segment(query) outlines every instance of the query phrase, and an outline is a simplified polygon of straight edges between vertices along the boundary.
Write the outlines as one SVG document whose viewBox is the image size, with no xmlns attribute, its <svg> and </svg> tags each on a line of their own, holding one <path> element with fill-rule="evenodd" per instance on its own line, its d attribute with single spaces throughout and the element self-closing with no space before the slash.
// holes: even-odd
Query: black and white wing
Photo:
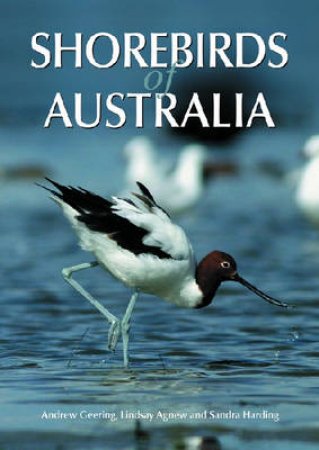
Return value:
<svg viewBox="0 0 319 450">
<path fill-rule="evenodd" d="M 148 189 L 141 183 L 136 183 L 141 191 L 129 199 L 114 197 L 110 201 L 85 189 L 62 185 L 50 179 L 46 178 L 56 189 L 44 188 L 50 191 L 54 200 L 61 205 L 65 214 L 79 235 L 82 247 L 88 250 L 95 250 L 84 243 L 89 231 L 101 235 L 105 234 L 120 247 L 131 252 L 136 255 L 146 254 L 153 255 L 161 259 L 192 260 L 193 256 L 192 248 L 183 230 L 172 222 L 166 212 L 157 204 Z"/>
</svg>

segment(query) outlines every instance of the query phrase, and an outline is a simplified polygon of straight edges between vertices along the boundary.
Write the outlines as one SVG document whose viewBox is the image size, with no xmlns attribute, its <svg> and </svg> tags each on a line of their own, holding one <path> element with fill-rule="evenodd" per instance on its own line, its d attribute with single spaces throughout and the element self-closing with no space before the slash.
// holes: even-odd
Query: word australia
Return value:
<svg viewBox="0 0 319 450">
<path fill-rule="evenodd" d="M 221 117 L 223 94 L 211 92 L 211 101 L 207 102 L 207 97 L 203 103 L 197 92 L 193 93 L 187 102 L 183 101 L 183 110 L 181 115 L 178 99 L 174 93 L 128 93 L 114 92 L 105 96 L 101 93 L 83 96 L 82 93 L 74 93 L 65 100 L 61 92 L 56 92 L 50 108 L 44 122 L 44 128 L 48 128 L 54 123 L 69 128 L 78 127 L 87 129 L 102 126 L 115 129 L 121 128 L 127 124 L 140 128 L 145 127 L 145 119 L 153 121 L 154 127 L 159 128 L 167 125 L 174 128 L 181 128 L 186 127 L 189 121 L 197 121 L 204 128 L 225 128 L 230 127 L 249 128 L 257 121 L 263 120 L 267 127 L 276 127 L 262 92 L 257 93 L 256 98 L 248 101 L 251 105 L 247 115 L 247 107 L 243 93 L 235 93 L 233 100 L 234 116 L 233 123 L 226 121 Z"/>
</svg>

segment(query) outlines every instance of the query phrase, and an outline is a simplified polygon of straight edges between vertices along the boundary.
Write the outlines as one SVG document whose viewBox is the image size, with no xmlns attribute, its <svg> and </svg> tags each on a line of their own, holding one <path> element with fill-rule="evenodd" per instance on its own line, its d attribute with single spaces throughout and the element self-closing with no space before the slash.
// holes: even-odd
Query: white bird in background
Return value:
<svg viewBox="0 0 319 450">
<path fill-rule="evenodd" d="M 157 183 L 159 178 L 159 173 L 166 173 L 169 169 L 168 162 L 161 158 L 159 158 L 155 151 L 154 145 L 150 139 L 144 136 L 140 136 L 130 139 L 125 146 L 123 151 L 126 161 L 127 159 L 126 172 L 126 181 L 129 186 L 129 189 L 134 186 L 135 188 L 136 179 L 141 179 L 145 182 L 155 180 Z"/>
<path fill-rule="evenodd" d="M 148 189 L 142 183 L 137 183 L 140 190 L 134 197 L 124 199 L 115 197 L 110 201 L 84 189 L 65 186 L 47 178 L 55 189 L 44 187 L 50 191 L 54 200 L 58 203 L 77 234 L 82 248 L 93 253 L 96 260 L 63 269 L 62 273 L 66 281 L 95 307 L 111 325 L 109 333 L 108 346 L 113 351 L 121 334 L 123 345 L 124 366 L 128 366 L 128 349 L 130 321 L 135 303 L 140 291 L 160 297 L 178 306 L 186 308 L 203 308 L 211 303 L 221 283 L 228 280 L 240 283 L 271 304 L 284 307 L 288 305 L 268 296 L 238 275 L 236 261 L 228 254 L 218 251 L 210 252 L 200 263 L 196 264 L 192 246 L 182 228 L 173 223 L 167 214 L 155 201 Z M 120 320 L 111 313 L 76 281 L 72 277 L 73 273 L 98 266 L 109 272 L 127 286 L 134 290 L 122 320 Z M 154 311 L 158 308 L 154 305 Z"/>
<path fill-rule="evenodd" d="M 190 144 L 184 147 L 181 152 L 178 159 L 174 170 L 172 170 L 167 160 L 161 158 L 156 153 L 150 140 L 145 137 L 136 137 L 129 141 L 125 147 L 124 152 L 128 162 L 126 173 L 126 180 L 129 192 L 135 185 L 136 179 L 149 187 L 161 206 L 171 214 L 179 214 L 193 207 L 199 200 L 204 190 L 204 166 L 206 159 L 206 152 L 203 146 L 195 144 Z"/>
<path fill-rule="evenodd" d="M 307 162 L 302 170 L 296 193 L 296 200 L 297 204 L 306 217 L 314 223 L 319 224 L 319 135 L 313 135 L 307 140 L 303 149 L 303 152 L 307 159 Z"/>
</svg>

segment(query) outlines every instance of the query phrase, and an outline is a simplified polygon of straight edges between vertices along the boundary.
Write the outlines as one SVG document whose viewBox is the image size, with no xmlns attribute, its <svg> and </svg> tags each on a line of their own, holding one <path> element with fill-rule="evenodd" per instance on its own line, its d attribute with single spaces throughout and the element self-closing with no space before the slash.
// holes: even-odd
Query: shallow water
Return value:
<svg viewBox="0 0 319 450">
<path fill-rule="evenodd" d="M 133 318 L 130 350 L 131 368 L 123 371 L 121 345 L 113 355 L 106 350 L 107 328 L 100 315 L 63 281 L 60 272 L 62 267 L 91 259 L 78 248 L 72 231 L 55 204 L 48 200 L 47 193 L 30 182 L 4 183 L 1 189 L 2 211 L 0 249 L 2 255 L 1 276 L 1 335 L 0 384 L 2 404 L 0 445 L 5 449 L 32 449 L 36 438 L 38 448 L 89 448 L 136 449 L 223 448 L 316 448 L 318 440 L 318 378 L 319 374 L 317 336 L 319 296 L 317 269 L 319 262 L 318 234 L 296 211 L 290 185 L 259 172 L 257 168 L 264 155 L 288 169 L 298 164 L 295 152 L 282 152 L 283 148 L 290 145 L 293 150 L 301 136 L 289 129 L 265 137 L 258 131 L 241 140 L 227 155 L 241 162 L 241 174 L 233 178 L 223 178 L 210 183 L 204 199 L 191 214 L 179 219 L 189 235 L 199 258 L 214 247 L 233 253 L 242 275 L 270 294 L 297 306 L 289 311 L 272 306 L 232 283 L 223 285 L 211 306 L 202 310 L 182 310 L 145 294 L 139 298 Z M 93 178 L 87 168 L 76 164 L 73 153 L 61 145 L 67 136 L 57 133 L 50 145 L 55 155 L 48 151 L 45 134 L 26 130 L 16 136 L 16 146 L 11 153 L 11 161 L 30 161 L 30 156 L 51 168 L 56 179 L 82 185 L 106 194 L 116 192 L 122 187 L 121 161 L 118 150 L 126 137 L 113 138 L 111 151 L 103 151 L 104 135 L 96 136 L 94 145 L 82 136 L 73 135 L 74 143 L 81 158 L 88 152 L 93 166 Z M 106 304 L 114 314 L 122 315 L 130 294 L 128 290 L 99 269 L 76 275 L 86 287 Z M 82 411 L 102 413 L 98 418 L 78 418 Z M 12 135 L 3 130 L 2 145 L 8 146 Z M 78 414 L 76 418 L 58 418 L 58 412 Z M 57 419 L 45 419 L 43 413 L 57 413 Z M 105 165 L 114 176 L 105 179 Z M 166 418 L 158 413 L 170 413 L 174 416 Z M 27 142 L 21 159 L 22 142 Z M 135 413 L 134 418 L 127 418 L 128 413 Z M 110 413 L 117 418 L 111 422 Z"/>
</svg>

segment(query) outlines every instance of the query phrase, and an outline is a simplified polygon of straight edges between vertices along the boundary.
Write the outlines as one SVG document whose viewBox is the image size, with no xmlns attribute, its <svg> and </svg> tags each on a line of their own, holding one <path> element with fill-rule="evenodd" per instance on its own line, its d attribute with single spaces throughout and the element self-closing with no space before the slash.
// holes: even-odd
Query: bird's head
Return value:
<svg viewBox="0 0 319 450">
<path fill-rule="evenodd" d="M 180 161 L 184 162 L 185 163 L 193 164 L 202 166 L 207 157 L 207 152 L 205 147 L 199 144 L 189 144 L 184 147 L 183 148 L 180 155 Z"/>
<path fill-rule="evenodd" d="M 203 262 L 206 258 L 206 265 L 210 267 L 212 271 L 216 274 L 217 279 L 221 282 L 232 280 L 237 274 L 237 264 L 233 257 L 227 253 L 215 250 L 207 255 Z"/>
<path fill-rule="evenodd" d="M 149 157 L 153 156 L 154 150 L 151 140 L 144 136 L 136 136 L 128 141 L 125 146 L 123 152 L 124 156 L 129 160 L 138 158 L 145 159 L 149 158 Z"/>
<path fill-rule="evenodd" d="M 237 264 L 233 257 L 225 252 L 217 251 L 213 251 L 206 256 L 199 264 L 197 268 L 196 278 L 200 287 L 203 291 L 204 295 L 211 296 L 210 301 L 211 301 L 218 287 L 222 282 L 229 281 L 233 281 L 239 283 L 266 301 L 277 306 L 285 307 L 289 307 L 289 305 L 269 296 L 251 284 L 239 275 L 237 269 Z"/>
</svg>

